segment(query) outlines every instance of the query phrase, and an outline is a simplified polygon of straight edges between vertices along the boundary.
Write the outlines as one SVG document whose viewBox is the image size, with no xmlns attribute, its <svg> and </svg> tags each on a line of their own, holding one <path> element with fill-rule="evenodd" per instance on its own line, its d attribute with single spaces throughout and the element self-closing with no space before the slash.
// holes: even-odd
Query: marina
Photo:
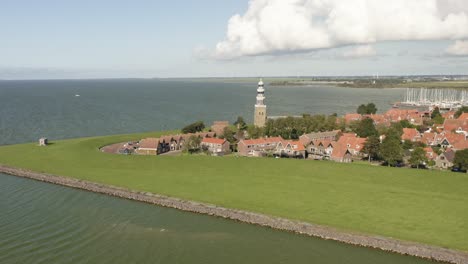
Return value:
<svg viewBox="0 0 468 264">
<path fill-rule="evenodd" d="M 450 110 L 461 108 L 463 106 L 468 105 L 468 93 L 466 90 L 444 89 L 432 89 L 422 88 L 418 89 L 414 88 L 407 88 L 405 96 L 403 101 L 399 105 L 405 106 L 428 107 L 431 109 L 438 107 L 439 109 Z"/>
</svg>

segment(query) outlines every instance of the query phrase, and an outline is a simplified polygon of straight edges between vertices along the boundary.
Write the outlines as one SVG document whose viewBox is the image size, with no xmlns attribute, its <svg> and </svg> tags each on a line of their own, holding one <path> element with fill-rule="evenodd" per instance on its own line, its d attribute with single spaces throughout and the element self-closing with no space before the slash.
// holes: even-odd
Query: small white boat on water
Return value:
<svg viewBox="0 0 468 264">
<path fill-rule="evenodd" d="M 80 95 L 79 94 L 75 94 L 75 97 L 80 97 Z"/>
</svg>

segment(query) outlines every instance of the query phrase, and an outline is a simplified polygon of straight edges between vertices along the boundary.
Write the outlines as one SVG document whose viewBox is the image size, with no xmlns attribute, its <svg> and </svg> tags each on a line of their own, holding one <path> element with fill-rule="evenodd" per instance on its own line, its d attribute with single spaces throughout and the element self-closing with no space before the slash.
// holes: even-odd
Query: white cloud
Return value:
<svg viewBox="0 0 468 264">
<path fill-rule="evenodd" d="M 369 45 L 362 45 L 358 46 L 353 48 L 354 49 L 345 50 L 342 55 L 346 58 L 354 58 L 371 57 L 375 56 L 377 53 L 373 46 Z"/>
<path fill-rule="evenodd" d="M 228 58 L 280 53 L 299 52 L 305 52 L 318 49 L 325 49 L 349 45 L 365 45 L 384 41 L 460 39 L 468 38 L 468 1 L 464 0 L 333 0 L 251 0 L 247 11 L 244 15 L 237 14 L 229 19 L 226 38 L 217 44 L 213 55 L 218 58 Z"/>
<path fill-rule="evenodd" d="M 456 42 L 447 48 L 446 53 L 450 55 L 457 56 L 468 56 L 468 41 L 456 41 Z"/>
</svg>

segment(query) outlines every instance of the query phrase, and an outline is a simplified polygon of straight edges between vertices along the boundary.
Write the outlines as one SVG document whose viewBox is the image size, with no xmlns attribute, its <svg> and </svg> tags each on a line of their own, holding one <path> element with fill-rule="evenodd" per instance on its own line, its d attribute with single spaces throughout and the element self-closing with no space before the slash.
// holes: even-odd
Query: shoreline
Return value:
<svg viewBox="0 0 468 264">
<path fill-rule="evenodd" d="M 34 172 L 29 170 L 0 165 L 0 172 L 11 175 L 64 186 L 131 200 L 138 201 L 170 208 L 178 209 L 183 211 L 215 216 L 247 223 L 295 233 L 348 244 L 363 247 L 377 249 L 400 254 L 413 256 L 447 263 L 468 264 L 468 253 L 466 252 L 427 245 L 415 242 L 410 242 L 374 235 L 366 235 L 350 232 L 352 231 L 340 231 L 331 227 L 324 226 L 256 213 L 241 210 L 225 208 L 210 204 L 192 201 L 145 192 L 131 190 L 124 188 L 65 177 L 43 173 Z"/>
</svg>

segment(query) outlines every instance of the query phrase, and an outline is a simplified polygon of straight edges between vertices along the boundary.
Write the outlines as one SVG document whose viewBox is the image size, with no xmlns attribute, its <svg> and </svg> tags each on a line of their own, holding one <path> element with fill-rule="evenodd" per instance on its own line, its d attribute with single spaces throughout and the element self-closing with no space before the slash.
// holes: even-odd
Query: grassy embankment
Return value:
<svg viewBox="0 0 468 264">
<path fill-rule="evenodd" d="M 167 157 L 114 155 L 100 152 L 97 147 L 111 143 L 157 135 L 157 133 L 86 138 L 58 141 L 47 147 L 39 147 L 34 144 L 13 145 L 0 147 L 0 164 L 8 165 L 43 172 L 82 179 L 214 204 L 226 207 L 252 211 L 334 227 L 345 230 L 378 235 L 419 242 L 468 251 L 468 175 L 455 173 L 378 167 L 363 165 L 299 160 L 196 156 Z"/>
</svg>

